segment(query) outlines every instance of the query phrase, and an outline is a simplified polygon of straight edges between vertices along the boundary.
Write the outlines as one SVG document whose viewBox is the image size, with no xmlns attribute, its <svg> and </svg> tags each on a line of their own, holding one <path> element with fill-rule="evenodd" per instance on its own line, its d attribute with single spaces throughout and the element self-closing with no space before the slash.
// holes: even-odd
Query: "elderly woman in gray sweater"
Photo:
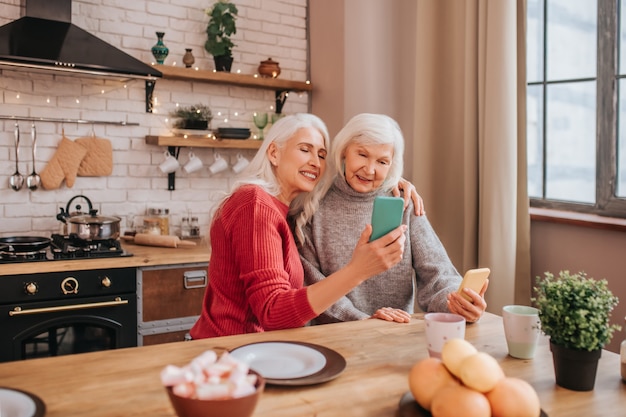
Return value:
<svg viewBox="0 0 626 417">
<path fill-rule="evenodd" d="M 327 176 L 317 191 L 314 199 L 316 207 L 296 217 L 295 228 L 301 244 L 299 248 L 305 274 L 305 284 L 311 285 L 340 269 L 349 262 L 355 245 L 361 236 L 361 231 L 369 225 L 375 196 L 390 196 L 403 171 L 404 140 L 400 128 L 394 120 L 385 115 L 364 113 L 352 118 L 332 141 L 331 160 L 327 161 Z M 449 258 L 446 251 L 425 215 L 416 216 L 412 204 L 404 210 L 403 221 L 408 227 L 403 260 L 394 267 L 360 284 L 318 317 L 315 323 L 329 323 L 374 318 L 407 323 L 416 303 L 422 311 L 451 312 L 463 315 L 469 323 L 478 320 L 486 309 L 484 297 L 488 281 L 479 293 L 466 289 L 470 302 L 456 292 L 462 279 Z"/>
</svg>

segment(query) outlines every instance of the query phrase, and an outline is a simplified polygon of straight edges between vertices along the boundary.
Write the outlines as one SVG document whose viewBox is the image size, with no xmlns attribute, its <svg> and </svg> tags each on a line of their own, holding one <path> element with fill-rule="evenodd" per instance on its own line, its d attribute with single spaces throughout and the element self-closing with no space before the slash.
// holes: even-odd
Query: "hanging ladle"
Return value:
<svg viewBox="0 0 626 417">
<path fill-rule="evenodd" d="M 19 172 L 19 159 L 18 161 L 19 155 L 19 126 L 17 122 L 15 124 L 15 154 L 16 160 L 15 162 L 16 166 L 16 170 L 14 174 L 10 177 L 9 182 L 12 189 L 16 191 L 20 190 L 23 185 L 24 178 Z"/>
<path fill-rule="evenodd" d="M 36 172 L 35 163 L 36 165 L 36 130 L 34 122 L 31 127 L 32 149 L 32 156 L 33 170 L 31 174 L 26 178 L 26 183 L 28 188 L 33 191 L 38 189 L 41 181 L 40 176 Z"/>
</svg>

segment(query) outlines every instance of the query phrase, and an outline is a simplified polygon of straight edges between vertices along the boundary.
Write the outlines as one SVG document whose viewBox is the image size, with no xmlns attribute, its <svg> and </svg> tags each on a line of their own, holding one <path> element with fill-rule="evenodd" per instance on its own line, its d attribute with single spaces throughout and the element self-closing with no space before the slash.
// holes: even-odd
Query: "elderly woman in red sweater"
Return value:
<svg viewBox="0 0 626 417">
<path fill-rule="evenodd" d="M 370 224 L 364 229 L 348 264 L 322 281 L 307 287 L 303 285 L 303 269 L 288 219 L 289 206 L 297 197 L 304 208 L 311 207 L 307 199 L 325 171 L 329 136 L 325 124 L 316 116 L 309 114 L 294 114 L 281 118 L 272 126 L 256 156 L 234 184 L 231 191 L 218 205 L 210 227 L 211 257 L 209 268 L 209 279 L 204 298 L 201 315 L 189 333 L 194 339 L 299 327 L 315 318 L 361 282 L 397 264 L 402 258 L 405 239 L 405 226 L 401 226 L 378 240 L 368 242 L 371 231 Z"/>
</svg>

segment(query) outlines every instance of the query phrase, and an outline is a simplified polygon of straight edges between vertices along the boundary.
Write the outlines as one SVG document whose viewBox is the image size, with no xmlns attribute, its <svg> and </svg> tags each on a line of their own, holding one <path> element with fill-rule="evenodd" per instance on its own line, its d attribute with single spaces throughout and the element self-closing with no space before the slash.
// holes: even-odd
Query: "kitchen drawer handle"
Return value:
<svg viewBox="0 0 626 417">
<path fill-rule="evenodd" d="M 197 271 L 184 271 L 184 288 L 187 289 L 201 288 L 206 287 L 207 283 L 207 271 L 195 270 Z"/>
<path fill-rule="evenodd" d="M 68 305 L 55 307 L 39 308 L 23 310 L 19 306 L 14 308 L 15 309 L 9 312 L 9 316 L 26 315 L 31 314 L 48 313 L 52 312 L 65 311 L 85 309 L 103 307 L 115 306 L 128 304 L 128 300 L 123 300 L 119 297 L 116 297 L 114 301 L 92 303 L 82 304 Z"/>
</svg>

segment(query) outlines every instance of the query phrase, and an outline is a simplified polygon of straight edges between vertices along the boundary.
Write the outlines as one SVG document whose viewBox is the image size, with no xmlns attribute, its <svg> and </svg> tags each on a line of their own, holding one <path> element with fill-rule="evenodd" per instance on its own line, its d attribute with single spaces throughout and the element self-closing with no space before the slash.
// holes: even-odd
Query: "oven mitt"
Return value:
<svg viewBox="0 0 626 417">
<path fill-rule="evenodd" d="M 87 153 L 80 163 L 78 170 L 78 176 L 87 177 L 91 177 L 108 176 L 112 174 L 113 167 L 112 150 L 111 142 L 107 139 L 98 138 L 94 136 L 92 137 L 85 137 L 76 139 L 75 142 L 83 146 L 87 149 Z"/>
<path fill-rule="evenodd" d="M 64 178 L 68 187 L 73 187 L 77 174 L 80 163 L 87 153 L 87 149 L 79 143 L 76 143 L 63 136 L 57 150 L 46 166 L 40 174 L 43 187 L 48 190 L 57 189 L 61 186 Z"/>
</svg>

